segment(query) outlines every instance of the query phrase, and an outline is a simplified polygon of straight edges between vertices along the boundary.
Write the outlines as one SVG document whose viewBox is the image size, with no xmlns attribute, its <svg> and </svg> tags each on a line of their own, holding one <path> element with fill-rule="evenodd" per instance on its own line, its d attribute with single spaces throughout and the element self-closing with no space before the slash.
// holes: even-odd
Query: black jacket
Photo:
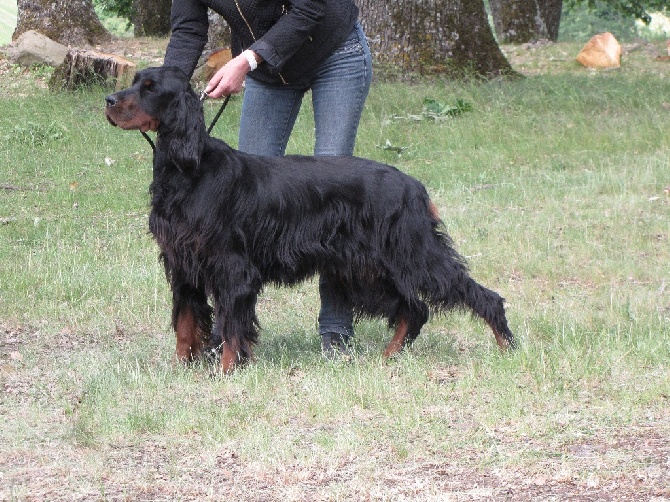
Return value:
<svg viewBox="0 0 670 502">
<path fill-rule="evenodd" d="M 231 27 L 232 37 L 232 52 L 234 57 L 249 47 L 264 59 L 257 69 L 249 74 L 251 78 L 271 84 L 308 85 L 321 63 L 345 40 L 353 28 L 358 16 L 358 9 L 353 0 L 172 0 L 172 34 L 168 45 L 164 62 L 165 66 L 176 66 L 184 70 L 188 75 L 192 75 L 207 40 L 208 30 L 207 7 L 219 13 Z"/>
</svg>

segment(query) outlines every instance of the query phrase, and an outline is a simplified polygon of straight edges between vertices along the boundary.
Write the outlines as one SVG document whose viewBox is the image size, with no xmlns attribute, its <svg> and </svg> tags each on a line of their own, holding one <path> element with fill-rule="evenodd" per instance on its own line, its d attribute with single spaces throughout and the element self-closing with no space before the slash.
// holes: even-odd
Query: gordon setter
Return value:
<svg viewBox="0 0 670 502">
<path fill-rule="evenodd" d="M 388 358 L 412 343 L 432 312 L 468 309 L 488 322 L 502 350 L 516 345 L 507 323 L 502 297 L 471 279 L 463 258 L 456 252 L 422 183 L 391 166 L 355 157 L 304 156 L 262 157 L 236 151 L 222 141 L 207 134 L 201 104 L 186 75 L 176 67 L 147 68 L 137 74 L 131 87 L 106 97 L 106 117 L 113 126 L 157 132 L 151 187 L 150 230 L 157 241 L 173 297 L 172 322 L 176 335 L 176 360 L 188 361 L 198 357 L 215 328 L 223 341 L 220 369 L 226 374 L 250 358 L 258 337 L 257 298 L 265 284 L 292 285 L 318 274 L 328 274 L 360 316 L 386 318 L 395 334 L 383 353 Z"/>
</svg>

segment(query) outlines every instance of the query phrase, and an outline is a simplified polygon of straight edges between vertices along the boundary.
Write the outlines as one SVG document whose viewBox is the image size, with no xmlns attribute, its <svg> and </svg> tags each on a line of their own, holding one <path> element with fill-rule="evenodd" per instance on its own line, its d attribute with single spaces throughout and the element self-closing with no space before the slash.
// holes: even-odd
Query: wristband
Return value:
<svg viewBox="0 0 670 502">
<path fill-rule="evenodd" d="M 249 65 L 250 69 L 250 71 L 254 71 L 258 66 L 258 62 L 257 62 L 253 52 L 250 50 L 246 50 L 242 52 L 242 54 L 246 59 Z"/>
</svg>

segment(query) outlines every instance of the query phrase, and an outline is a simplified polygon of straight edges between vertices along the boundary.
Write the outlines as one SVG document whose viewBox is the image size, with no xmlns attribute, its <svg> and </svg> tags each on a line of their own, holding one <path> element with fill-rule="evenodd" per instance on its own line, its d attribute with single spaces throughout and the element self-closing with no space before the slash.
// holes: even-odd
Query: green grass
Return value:
<svg viewBox="0 0 670 502">
<path fill-rule="evenodd" d="M 390 336 L 382 322 L 359 323 L 353 364 L 331 364 L 322 360 L 315 328 L 319 302 L 314 281 L 286 290 L 267 289 L 258 304 L 263 333 L 254 364 L 230 377 L 211 379 L 209 367 L 175 368 L 170 364 L 175 342 L 169 328 L 170 296 L 147 226 L 150 149 L 140 134 L 110 128 L 102 115 L 104 92 L 53 94 L 17 84 L 34 76 L 22 73 L 0 85 L 0 376 L 4 388 L 0 408 L 5 424 L 0 433 L 0 460 L 5 498 L 64 498 L 73 493 L 90 498 L 289 500 L 376 500 L 477 498 L 562 499 L 579 494 L 596 499 L 636 500 L 667 496 L 670 425 L 669 163 L 670 67 L 644 51 L 630 54 L 621 70 L 595 73 L 578 67 L 569 56 L 578 46 L 561 43 L 531 54 L 508 48 L 510 59 L 529 76 L 524 81 L 477 84 L 429 81 L 413 85 L 375 82 L 360 127 L 357 154 L 393 164 L 426 183 L 460 252 L 468 257 L 473 276 L 506 297 L 510 323 L 522 346 L 515 354 L 499 355 L 489 329 L 461 313 L 431 320 L 410 352 L 388 365 L 378 357 Z M 424 97 L 451 105 L 461 98 L 474 109 L 446 121 L 411 120 L 421 113 Z M 307 100 L 288 149 L 293 153 L 309 153 L 313 140 Z M 214 133 L 235 145 L 240 99 L 235 99 L 218 122 Z M 381 148 L 387 143 L 405 148 L 401 155 Z M 218 104 L 207 102 L 207 117 L 213 117 Z"/>
<path fill-rule="evenodd" d="M 17 16 L 17 4 L 16 0 L 0 0 L 0 46 L 10 43 L 12 35 L 16 26 Z"/>
</svg>

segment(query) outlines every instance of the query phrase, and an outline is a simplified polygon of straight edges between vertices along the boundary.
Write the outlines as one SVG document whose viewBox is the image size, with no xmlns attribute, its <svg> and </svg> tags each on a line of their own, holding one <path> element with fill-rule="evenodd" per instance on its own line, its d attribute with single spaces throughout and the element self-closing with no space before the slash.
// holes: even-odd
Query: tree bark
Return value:
<svg viewBox="0 0 670 502">
<path fill-rule="evenodd" d="M 362 23 L 370 40 L 371 49 L 375 63 L 389 63 L 403 70 L 425 74 L 437 73 L 456 78 L 465 77 L 487 78 L 515 74 L 496 42 L 488 22 L 483 0 L 358 0 Z"/>
<path fill-rule="evenodd" d="M 93 8 L 92 0 L 17 0 L 18 9 L 17 26 L 12 37 L 13 41 L 26 31 L 34 30 L 64 45 L 77 46 L 100 44 L 108 40 L 112 37 L 102 25 Z"/>
<path fill-rule="evenodd" d="M 204 50 L 214 50 L 231 46 L 231 33 L 230 28 L 223 18 L 221 16 L 210 9 L 208 12 L 209 21 L 208 40 Z"/>
<path fill-rule="evenodd" d="M 145 36 L 152 37 L 164 37 L 169 35 L 171 27 L 170 18 L 172 0 L 133 0 L 133 14 L 134 36 L 139 37 Z"/>
<path fill-rule="evenodd" d="M 490 0 L 491 11 L 497 36 L 501 43 L 526 43 L 544 39 L 556 41 L 558 37 L 563 0 Z"/>
</svg>

